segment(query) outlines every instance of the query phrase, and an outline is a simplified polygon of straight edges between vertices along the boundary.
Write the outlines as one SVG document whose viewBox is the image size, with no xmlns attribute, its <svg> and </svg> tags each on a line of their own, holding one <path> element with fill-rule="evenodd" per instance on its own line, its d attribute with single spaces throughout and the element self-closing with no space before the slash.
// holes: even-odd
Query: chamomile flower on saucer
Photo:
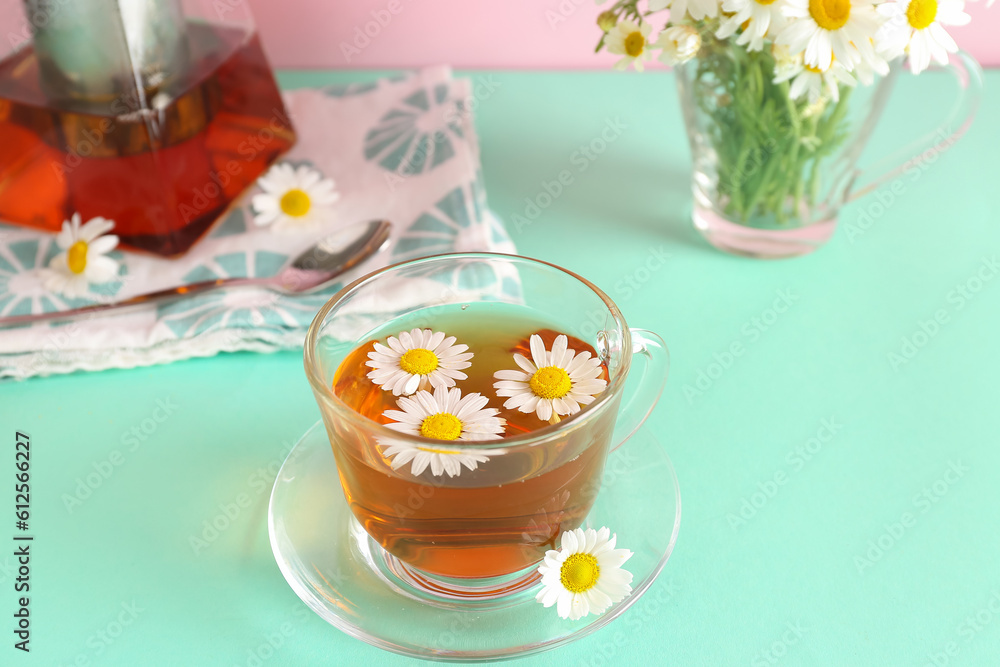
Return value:
<svg viewBox="0 0 1000 667">
<path fill-rule="evenodd" d="M 367 366 L 373 368 L 367 375 L 374 383 L 397 396 L 410 395 L 419 389 L 453 387 L 457 380 L 464 380 L 468 376 L 461 370 L 470 366 L 473 355 L 464 344 L 455 345 L 457 338 L 427 329 L 416 328 L 408 332 L 401 332 L 398 337 L 390 336 L 386 345 L 376 342 L 373 351 L 368 353 Z"/>
<path fill-rule="evenodd" d="M 607 33 L 606 41 L 608 52 L 623 56 L 615 65 L 616 69 L 624 70 L 631 63 L 637 71 L 643 71 L 644 61 L 649 60 L 652 56 L 648 40 L 652 27 L 648 22 L 640 21 L 639 23 L 626 19 L 619 22 Z"/>
<path fill-rule="evenodd" d="M 948 63 L 948 53 L 955 53 L 958 49 L 956 42 L 946 31 L 943 26 L 960 26 L 969 23 L 971 18 L 964 10 L 964 2 L 960 0 L 897 0 L 880 4 L 876 11 L 887 19 L 877 33 L 876 40 L 879 51 L 891 58 L 907 53 L 911 70 L 915 75 L 927 68 L 932 60 L 942 65 Z"/>
<path fill-rule="evenodd" d="M 598 530 L 578 528 L 561 534 L 561 550 L 548 550 L 538 571 L 542 576 L 542 588 L 535 598 L 547 608 L 556 605 L 559 616 L 564 619 L 577 620 L 591 613 L 597 615 L 606 611 L 611 605 L 620 601 L 630 594 L 633 575 L 621 567 L 634 554 L 626 549 L 615 549 L 617 535 L 612 535 L 606 526 Z"/>
<path fill-rule="evenodd" d="M 787 45 L 792 52 L 803 52 L 805 63 L 824 71 L 828 70 L 835 57 L 847 71 L 855 64 L 863 59 L 872 63 L 880 59 L 873 46 L 873 41 L 881 21 L 873 6 L 873 0 L 784 0 L 783 11 L 788 20 L 786 26 L 776 37 L 777 43 Z"/>
<path fill-rule="evenodd" d="M 269 226 L 278 231 L 296 231 L 314 228 L 330 219 L 333 205 L 339 198 L 333 179 L 324 179 L 321 173 L 305 165 L 296 168 L 283 162 L 274 166 L 256 182 L 263 192 L 253 196 L 251 204 L 255 212 L 254 221 L 258 226 Z"/>
<path fill-rule="evenodd" d="M 824 70 L 802 63 L 797 69 L 789 69 L 774 78 L 775 83 L 791 80 L 789 95 L 794 100 L 806 95 L 810 105 L 816 105 L 825 99 L 835 102 L 839 100 L 839 83 L 854 87 L 856 80 L 841 67 L 838 62 L 833 62 L 830 67 Z"/>
<path fill-rule="evenodd" d="M 74 213 L 70 221 L 64 221 L 62 227 L 55 240 L 56 244 L 62 251 L 51 259 L 47 268 L 40 269 L 40 276 L 45 288 L 70 298 L 78 298 L 86 295 L 90 284 L 99 284 L 109 282 L 117 276 L 119 268 L 118 262 L 106 255 L 117 246 L 119 238 L 109 233 L 114 227 L 114 222 L 98 216 L 81 225 L 80 213 Z"/>
<path fill-rule="evenodd" d="M 422 390 L 411 397 L 400 397 L 397 402 L 398 410 L 387 410 L 382 414 L 395 422 L 386 424 L 387 428 L 407 434 L 442 440 L 477 441 L 496 440 L 502 438 L 506 423 L 504 419 L 497 417 L 498 410 L 486 407 L 488 399 L 477 392 L 462 397 L 460 389 L 439 387 L 432 393 Z M 411 473 L 418 476 L 429 466 L 433 475 L 439 476 L 445 473 L 450 477 L 459 475 L 463 466 L 474 471 L 478 464 L 486 462 L 491 456 L 505 452 L 497 449 L 485 450 L 470 449 L 453 451 L 401 442 L 394 442 L 384 449 L 383 454 L 392 460 L 392 468 L 396 469 L 412 461 Z"/>
<path fill-rule="evenodd" d="M 589 350 L 579 353 L 567 348 L 568 340 L 566 335 L 559 335 L 555 340 L 551 351 L 547 351 L 540 336 L 534 333 L 529 339 L 532 361 L 516 352 L 513 360 L 522 370 L 499 370 L 493 375 L 498 381 L 493 384 L 499 397 L 511 397 L 503 404 L 506 409 L 516 409 L 524 413 L 535 412 L 540 420 L 549 421 L 563 415 L 570 415 L 580 411 L 582 406 L 591 403 L 606 387 L 606 380 L 599 378 L 602 371 L 600 358 L 592 358 Z"/>
<path fill-rule="evenodd" d="M 778 33 L 784 25 L 785 19 L 782 9 L 784 0 L 724 0 L 722 8 L 725 13 L 715 37 L 721 39 L 727 38 L 742 28 L 743 32 L 736 39 L 736 44 L 745 45 L 751 51 L 762 50 L 764 37 Z"/>
</svg>

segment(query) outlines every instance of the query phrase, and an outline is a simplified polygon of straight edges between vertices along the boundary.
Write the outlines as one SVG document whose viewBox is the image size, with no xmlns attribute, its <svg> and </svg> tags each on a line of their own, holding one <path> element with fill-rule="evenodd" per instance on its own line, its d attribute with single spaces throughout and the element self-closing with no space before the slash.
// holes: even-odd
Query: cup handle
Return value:
<svg viewBox="0 0 1000 667">
<path fill-rule="evenodd" d="M 645 422 L 661 396 L 667 377 L 669 366 L 669 353 L 665 343 L 660 336 L 647 330 L 631 328 L 633 364 L 641 359 L 642 365 L 638 383 L 623 400 L 612 440 L 615 444 L 611 447 L 612 452 L 626 442 Z M 636 371 L 634 365 L 630 374 Z"/>
<path fill-rule="evenodd" d="M 947 117 L 937 128 L 887 157 L 864 169 L 855 171 L 845 201 L 853 201 L 871 192 L 886 182 L 897 177 L 910 168 L 919 156 L 931 149 L 945 150 L 957 141 L 969 128 L 981 102 L 983 90 L 983 72 L 977 61 L 969 54 L 962 50 L 950 55 L 948 64 L 939 68 L 951 73 L 958 82 L 959 92 Z M 875 101 L 884 105 L 890 91 L 886 89 L 883 94 L 885 99 Z"/>
</svg>

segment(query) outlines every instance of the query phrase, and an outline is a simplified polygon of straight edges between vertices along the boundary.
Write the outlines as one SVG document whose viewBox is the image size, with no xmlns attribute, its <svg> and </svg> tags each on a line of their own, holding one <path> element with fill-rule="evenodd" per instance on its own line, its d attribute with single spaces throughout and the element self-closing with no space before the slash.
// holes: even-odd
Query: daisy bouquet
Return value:
<svg viewBox="0 0 1000 667">
<path fill-rule="evenodd" d="M 694 128 L 691 145 L 710 157 L 712 163 L 703 180 L 713 182 L 712 203 L 728 220 L 751 227 L 778 227 L 814 221 L 813 207 L 820 203 L 824 167 L 851 136 L 848 113 L 852 92 L 858 85 L 867 86 L 889 73 L 892 61 L 908 58 L 908 65 L 915 75 L 934 62 L 944 65 L 959 48 L 946 29 L 970 22 L 963 0 L 647 0 L 618 0 L 597 17 L 603 34 L 597 46 L 621 57 L 615 67 L 640 69 L 652 58 L 677 67 L 689 126 Z M 663 28 L 654 37 L 653 23 Z"/>
</svg>

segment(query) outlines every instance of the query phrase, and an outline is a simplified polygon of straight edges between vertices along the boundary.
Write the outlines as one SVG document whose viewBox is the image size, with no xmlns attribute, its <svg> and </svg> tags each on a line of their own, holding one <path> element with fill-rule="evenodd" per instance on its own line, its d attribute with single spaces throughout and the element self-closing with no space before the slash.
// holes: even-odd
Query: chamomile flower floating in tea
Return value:
<svg viewBox="0 0 1000 667">
<path fill-rule="evenodd" d="M 441 440 L 476 441 L 499 440 L 504 432 L 505 420 L 497 417 L 498 410 L 486 407 L 488 399 L 477 392 L 462 397 L 460 389 L 439 387 L 432 393 L 420 390 L 412 398 L 402 397 L 396 402 L 400 410 L 386 410 L 384 416 L 395 421 L 385 425 L 389 428 L 405 434 Z M 418 476 L 430 465 L 432 475 L 439 476 L 446 472 L 450 478 L 459 475 L 463 466 L 474 471 L 478 464 L 486 462 L 491 454 L 503 453 L 503 450 L 446 450 L 429 446 L 425 447 L 407 442 L 395 442 L 384 449 L 383 455 L 392 459 L 392 468 L 397 469 L 412 460 L 411 473 Z"/>
<path fill-rule="evenodd" d="M 578 353 L 568 347 L 567 335 L 557 335 L 551 351 L 547 351 L 540 336 L 534 333 L 529 340 L 532 361 L 518 353 L 514 354 L 513 360 L 522 370 L 502 370 L 495 372 L 494 376 L 498 381 L 493 384 L 499 397 L 511 397 L 503 404 L 506 409 L 516 409 L 524 413 L 534 412 L 543 421 L 558 421 L 559 416 L 575 414 L 581 410 L 581 405 L 589 404 L 605 389 L 607 382 L 599 377 L 602 372 L 601 359 L 592 356 L 589 351 Z"/>
<path fill-rule="evenodd" d="M 330 219 L 333 204 L 339 199 L 333 179 L 324 179 L 321 173 L 307 166 L 294 167 L 284 162 L 274 166 L 256 182 L 263 192 L 253 196 L 251 204 L 255 212 L 254 222 L 259 226 L 270 226 L 277 231 L 299 231 L 313 228 Z"/>
<path fill-rule="evenodd" d="M 915 75 L 927 68 L 932 60 L 942 65 L 948 64 L 948 53 L 957 51 L 958 47 L 954 40 L 945 30 L 943 26 L 961 26 L 971 22 L 971 17 L 965 12 L 963 0 L 900 0 L 879 4 L 877 12 L 888 20 L 879 28 L 877 39 L 879 50 L 891 59 L 905 53 L 909 55 L 910 68 Z"/>
<path fill-rule="evenodd" d="M 367 366 L 374 369 L 366 375 L 374 383 L 397 396 L 410 395 L 420 389 L 453 387 L 457 380 L 464 380 L 468 376 L 461 370 L 470 367 L 473 355 L 464 344 L 456 344 L 456 337 L 427 329 L 415 329 L 388 337 L 386 345 L 376 342 L 373 351 L 369 352 Z"/>
<path fill-rule="evenodd" d="M 114 222 L 97 216 L 81 226 L 81 215 L 75 212 L 70 221 L 64 221 L 62 229 L 56 237 L 56 244 L 62 251 L 50 260 L 48 267 L 40 270 L 40 276 L 46 289 L 71 298 L 78 298 L 86 295 L 90 284 L 99 284 L 111 281 L 118 273 L 118 262 L 105 255 L 117 246 L 119 238 L 109 233 L 114 227 Z"/>
<path fill-rule="evenodd" d="M 538 571 L 542 576 L 542 588 L 535 598 L 547 608 L 556 605 L 558 614 L 562 619 L 577 620 L 589 614 L 602 614 L 613 604 L 619 602 L 631 593 L 632 574 L 621 567 L 634 554 L 626 549 L 615 549 L 617 535 L 612 535 L 606 526 L 596 531 L 592 529 L 578 529 L 562 532 L 560 550 L 548 550 Z"/>
</svg>

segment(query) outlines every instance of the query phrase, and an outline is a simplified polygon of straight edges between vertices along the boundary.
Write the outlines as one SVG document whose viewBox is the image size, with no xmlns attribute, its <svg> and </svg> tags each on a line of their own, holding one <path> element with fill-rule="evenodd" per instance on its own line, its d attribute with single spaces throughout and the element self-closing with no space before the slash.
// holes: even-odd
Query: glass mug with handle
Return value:
<svg viewBox="0 0 1000 667">
<path fill-rule="evenodd" d="M 320 310 L 307 333 L 304 356 L 306 372 L 322 414 L 345 495 L 357 524 L 385 550 L 377 555 L 383 567 L 418 590 L 450 599 L 491 599 L 535 584 L 535 567 L 548 549 L 556 548 L 559 534 L 582 525 L 599 491 L 606 457 L 641 426 L 658 400 L 664 386 L 669 362 L 666 347 L 658 334 L 628 327 L 616 304 L 596 286 L 576 274 L 549 263 L 512 255 L 465 253 L 419 259 L 381 269 L 344 288 Z M 439 331 L 441 322 L 465 322 L 488 339 L 495 324 L 509 321 L 536 322 L 595 350 L 608 384 L 582 411 L 532 431 L 506 433 L 502 439 L 479 441 L 440 440 L 402 433 L 362 414 L 346 395 L 351 392 L 395 410 L 398 397 L 376 386 L 365 374 L 364 360 L 376 341 L 414 329 Z M 491 388 L 481 393 L 497 408 L 506 401 Z M 460 378 L 456 387 L 467 394 Z M 425 463 L 412 465 L 419 455 Z"/>
</svg>

